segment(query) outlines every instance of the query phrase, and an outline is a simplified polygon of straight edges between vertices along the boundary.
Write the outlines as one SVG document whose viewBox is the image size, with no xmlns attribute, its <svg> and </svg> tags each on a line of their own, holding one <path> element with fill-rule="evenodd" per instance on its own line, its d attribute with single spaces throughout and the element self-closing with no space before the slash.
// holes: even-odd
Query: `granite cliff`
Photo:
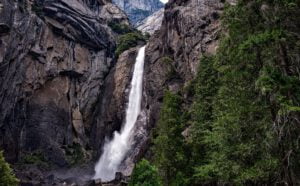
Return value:
<svg viewBox="0 0 300 186">
<path fill-rule="evenodd" d="M 117 5 L 123 10 L 125 11 L 129 18 L 132 24 L 135 25 L 139 22 L 143 20 L 154 13 L 155 12 L 162 8 L 165 5 L 158 0 L 113 0 L 113 2 Z"/>
<path fill-rule="evenodd" d="M 55 167 L 67 167 L 73 165 L 77 165 L 83 161 L 91 162 L 100 156 L 105 137 L 110 138 L 114 130 L 119 130 L 123 122 L 132 70 L 138 47 L 127 50 L 116 59 L 114 53 L 116 48 L 118 35 L 107 25 L 112 22 L 122 25 L 130 25 L 126 15 L 115 5 L 108 0 L 24 0 L 20 1 L 0 0 L 0 127 L 0 146 L 5 152 L 6 159 L 13 163 L 19 162 L 24 163 L 30 157 L 37 157 Z M 220 30 L 219 18 L 224 6 L 220 0 L 171 0 L 166 6 L 164 13 L 159 13 L 163 18 L 161 28 L 149 39 L 146 50 L 144 85 L 142 111 L 135 129 L 135 141 L 134 146 L 124 160 L 121 167 L 123 174 L 130 174 L 134 164 L 138 160 L 147 155 L 150 136 L 149 131 L 156 125 L 162 101 L 163 91 L 167 88 L 175 92 L 183 88 L 191 80 L 195 77 L 197 67 L 202 54 L 215 52 L 218 42 L 218 34 Z M 164 6 L 158 1 L 123 1 L 115 0 L 121 9 L 125 10 L 133 23 L 140 21 Z M 45 179 L 41 176 L 35 179 Z"/>
<path fill-rule="evenodd" d="M 164 15 L 164 8 L 160 9 L 151 15 L 140 22 L 138 22 L 136 28 L 144 33 L 149 33 L 150 35 L 154 34 L 155 31 L 159 30 L 162 24 L 162 22 Z"/>
<path fill-rule="evenodd" d="M 116 128 L 120 126 L 113 126 L 98 122 L 100 116 L 97 112 L 102 109 L 100 104 L 103 100 L 104 84 L 110 71 L 116 62 L 114 55 L 116 44 L 117 34 L 112 31 L 108 25 L 109 21 L 129 25 L 127 17 L 117 6 L 106 0 L 54 0 L 48 1 L 40 0 L 32 1 L 26 0 L 20 1 L 0 0 L 0 21 L 0 113 L 0 146 L 5 152 L 6 159 L 12 163 L 28 161 L 28 157 L 37 157 L 52 166 L 64 167 L 91 159 L 101 148 L 101 142 L 107 133 L 111 133 Z"/>
<path fill-rule="evenodd" d="M 163 17 L 161 28 L 154 33 L 149 40 L 146 47 L 145 67 L 144 78 L 144 87 L 143 91 L 144 96 L 141 113 L 135 128 L 134 136 L 135 140 L 134 146 L 137 147 L 131 150 L 124 161 L 121 167 L 122 172 L 126 175 L 131 173 L 134 164 L 143 157 L 151 157 L 149 150 L 151 143 L 150 130 L 156 127 L 163 99 L 164 91 L 167 89 L 173 92 L 178 92 L 184 89 L 184 87 L 189 85 L 190 81 L 194 79 L 196 75 L 201 56 L 205 54 L 215 54 L 218 44 L 219 35 L 221 31 L 220 22 L 220 17 L 224 8 L 224 2 L 217 0 L 213 1 L 209 0 L 192 0 L 188 1 L 176 0 L 171 0 L 166 5 Z M 188 103 L 190 95 L 184 95 Z"/>
<path fill-rule="evenodd" d="M 218 35 L 221 29 L 219 19 L 223 9 L 224 5 L 220 0 L 191 0 L 187 1 L 179 0 L 171 0 L 166 5 L 161 28 L 151 37 L 146 49 L 145 76 L 145 86 L 144 90 L 147 98 L 145 102 L 145 112 L 147 113 L 148 125 L 152 126 L 156 125 L 159 114 L 158 110 L 160 109 L 165 88 L 174 92 L 178 92 L 188 85 L 191 80 L 195 77 L 200 59 L 203 54 L 215 53 L 218 43 Z"/>
</svg>

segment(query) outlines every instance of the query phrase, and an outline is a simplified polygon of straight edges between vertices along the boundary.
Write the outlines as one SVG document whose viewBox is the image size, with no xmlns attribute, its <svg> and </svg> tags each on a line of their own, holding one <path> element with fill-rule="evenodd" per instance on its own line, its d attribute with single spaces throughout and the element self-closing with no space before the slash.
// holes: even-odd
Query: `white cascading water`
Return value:
<svg viewBox="0 0 300 186">
<path fill-rule="evenodd" d="M 141 109 L 142 91 L 143 74 L 144 68 L 145 46 L 140 48 L 137 56 L 134 68 L 133 76 L 131 82 L 131 88 L 129 96 L 129 100 L 127 109 L 126 114 L 126 121 L 120 132 L 115 132 L 112 140 L 108 142 L 104 145 L 103 153 L 100 159 L 96 165 L 95 169 L 96 175 L 95 173 L 94 179 L 98 179 L 100 178 L 104 181 L 108 181 L 113 180 L 118 169 L 125 156 L 130 149 L 130 145 L 131 143 L 130 139 L 131 133 L 137 120 L 139 114 Z"/>
</svg>

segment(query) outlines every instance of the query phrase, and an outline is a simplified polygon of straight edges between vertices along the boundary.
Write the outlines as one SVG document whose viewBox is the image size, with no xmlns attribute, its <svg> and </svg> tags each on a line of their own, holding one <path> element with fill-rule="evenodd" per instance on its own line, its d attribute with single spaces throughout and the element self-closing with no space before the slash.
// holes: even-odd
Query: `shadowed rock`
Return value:
<svg viewBox="0 0 300 186">
<path fill-rule="evenodd" d="M 104 83 L 109 73 L 115 64 L 114 57 L 117 36 L 106 23 L 112 21 L 129 25 L 126 15 L 115 5 L 106 0 L 38 0 L 30 1 L 26 0 L 20 1 L 0 0 L 0 110 L 0 148 L 4 149 L 7 160 L 13 163 L 23 160 L 31 156 L 36 156 L 50 166 L 48 168 L 68 166 L 91 160 L 94 152 L 101 148 L 94 142 L 94 138 L 100 143 L 104 140 L 105 134 L 95 136 L 96 132 L 92 130 L 100 123 L 93 122 L 100 116 L 95 112 L 104 96 Z M 103 126 L 103 128 L 113 128 L 116 126 Z"/>
</svg>

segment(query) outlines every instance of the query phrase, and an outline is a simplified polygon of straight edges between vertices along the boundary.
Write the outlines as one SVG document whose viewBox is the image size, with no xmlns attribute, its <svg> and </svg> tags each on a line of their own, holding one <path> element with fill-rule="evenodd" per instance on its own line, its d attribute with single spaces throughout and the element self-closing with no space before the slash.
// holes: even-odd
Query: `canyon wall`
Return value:
<svg viewBox="0 0 300 186">
<path fill-rule="evenodd" d="M 42 155 L 46 161 L 60 167 L 76 164 L 81 160 L 89 160 L 93 158 L 99 158 L 105 137 L 110 138 L 114 130 L 119 130 L 123 122 L 132 70 L 138 47 L 126 51 L 116 59 L 114 54 L 118 35 L 107 25 L 111 22 L 129 25 L 129 21 L 124 13 L 115 5 L 108 0 L 24 0 L 20 1 L 0 0 L 0 141 L 0 147 L 5 150 L 6 159 L 11 162 L 18 162 L 28 155 Z M 153 34 L 148 43 L 146 49 L 145 69 L 142 111 L 135 129 L 135 142 L 133 147 L 122 164 L 122 172 L 129 175 L 135 162 L 147 154 L 149 145 L 150 131 L 156 124 L 158 119 L 164 91 L 168 89 L 177 92 L 185 87 L 195 76 L 201 55 L 216 52 L 220 27 L 219 19 L 224 5 L 220 0 L 171 0 L 166 6 L 161 28 Z M 157 1 L 149 1 L 153 6 L 144 5 L 139 1 L 129 1 L 138 7 L 152 13 L 163 6 Z M 126 9 L 125 1 L 122 1 L 124 10 L 134 10 L 135 8 Z M 82 155 L 78 159 L 74 159 L 78 154 Z"/>
<path fill-rule="evenodd" d="M 128 154 L 121 167 L 122 172 L 126 175 L 132 171 L 134 163 L 143 157 L 151 157 L 149 150 L 151 143 L 150 130 L 156 127 L 159 116 L 165 90 L 170 90 L 174 92 L 183 91 L 195 77 L 200 60 L 201 56 L 205 54 L 215 54 L 218 44 L 219 35 L 221 31 L 220 22 L 220 17 L 224 7 L 224 3 L 218 0 L 171 0 L 166 5 L 161 28 L 152 35 L 147 44 L 146 49 L 144 81 L 144 86 L 143 90 L 144 97 L 142 105 L 142 110 L 138 121 L 135 127 L 134 135 L 135 139 L 134 147 Z M 187 102 L 189 101 L 189 95 L 183 95 Z"/>
<path fill-rule="evenodd" d="M 108 74 L 115 63 L 114 54 L 117 36 L 106 24 L 112 21 L 124 24 L 129 24 L 127 17 L 118 7 L 105 0 L 56 0 L 46 1 L 40 0 L 32 1 L 26 0 L 20 1 L 0 0 L 0 85 L 0 147 L 5 150 L 6 159 L 11 162 L 17 162 L 27 155 L 37 154 L 42 155 L 47 161 L 59 166 L 64 166 L 74 163 L 74 154 L 78 151 L 87 159 L 91 158 L 93 150 L 98 151 L 107 132 L 111 134 L 115 127 L 107 124 L 98 122 L 101 110 L 100 104 L 104 96 L 104 85 Z"/>
<path fill-rule="evenodd" d="M 157 11 L 150 16 L 146 18 L 142 21 L 138 23 L 136 28 L 144 33 L 149 33 L 150 35 L 154 34 L 155 31 L 160 30 L 160 29 L 164 15 L 164 8 L 161 8 L 161 9 Z"/>
<path fill-rule="evenodd" d="M 143 20 L 147 17 L 151 15 L 155 12 L 162 8 L 163 8 L 164 4 L 159 1 L 161 0 L 113 0 L 113 2 L 117 5 L 123 10 L 125 11 L 129 18 L 132 24 L 134 25 Z"/>
<path fill-rule="evenodd" d="M 174 92 L 177 92 L 184 89 L 195 76 L 200 59 L 203 54 L 212 54 L 216 52 L 218 41 L 218 35 L 220 32 L 220 15 L 222 12 L 224 5 L 220 0 L 171 0 L 166 4 L 163 22 L 160 30 L 151 37 L 146 49 L 145 76 L 145 85 L 144 89 L 146 97 L 145 104 L 145 112 L 147 113 L 148 125 L 152 127 L 156 125 L 159 116 L 159 112 L 165 90 L 168 89 Z M 187 100 L 189 95 L 184 95 Z"/>
</svg>

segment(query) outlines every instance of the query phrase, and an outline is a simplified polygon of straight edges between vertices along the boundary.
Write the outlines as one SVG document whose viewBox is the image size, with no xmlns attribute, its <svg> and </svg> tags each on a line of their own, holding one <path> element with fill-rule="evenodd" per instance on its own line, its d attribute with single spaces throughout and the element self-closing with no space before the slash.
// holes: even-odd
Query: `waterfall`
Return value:
<svg viewBox="0 0 300 186">
<path fill-rule="evenodd" d="M 113 180 L 118 169 L 126 154 L 131 148 L 131 139 L 130 137 L 133 129 L 136 122 L 141 109 L 142 90 L 143 74 L 144 68 L 145 46 L 140 48 L 135 63 L 134 70 L 131 82 L 131 90 L 130 90 L 128 106 L 126 112 L 126 121 L 120 132 L 115 132 L 112 140 L 105 143 L 102 155 L 95 167 L 95 173 L 94 179 L 98 179 L 100 178 L 104 181 L 108 181 Z"/>
</svg>

